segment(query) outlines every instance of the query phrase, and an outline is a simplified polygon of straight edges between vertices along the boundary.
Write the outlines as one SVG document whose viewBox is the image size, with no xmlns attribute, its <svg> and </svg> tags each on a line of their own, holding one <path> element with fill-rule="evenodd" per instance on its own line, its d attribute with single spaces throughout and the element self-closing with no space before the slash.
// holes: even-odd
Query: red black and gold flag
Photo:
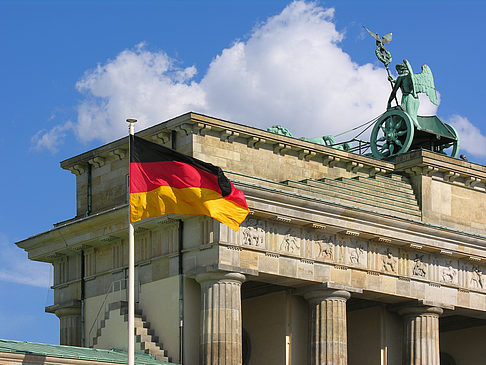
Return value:
<svg viewBox="0 0 486 365">
<path fill-rule="evenodd" d="M 134 222 L 165 214 L 206 215 L 215 219 L 237 231 L 249 212 L 245 197 L 241 191 L 236 189 L 220 168 L 213 165 L 183 154 L 169 148 L 153 143 L 132 135 L 130 139 L 130 221 Z"/>
</svg>

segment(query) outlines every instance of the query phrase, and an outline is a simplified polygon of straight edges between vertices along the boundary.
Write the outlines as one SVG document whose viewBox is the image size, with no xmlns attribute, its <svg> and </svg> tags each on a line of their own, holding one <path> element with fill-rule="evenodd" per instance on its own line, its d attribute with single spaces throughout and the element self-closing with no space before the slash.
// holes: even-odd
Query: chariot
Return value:
<svg viewBox="0 0 486 365">
<path fill-rule="evenodd" d="M 412 150 L 425 149 L 440 153 L 449 154 L 453 157 L 457 157 L 459 150 L 459 138 L 455 129 L 450 125 L 444 123 L 436 116 L 417 116 L 413 118 L 400 106 L 396 106 L 388 109 L 376 122 L 371 133 L 370 140 L 370 145 L 373 157 L 380 159 L 387 159 L 397 155 L 405 153 Z"/>
</svg>

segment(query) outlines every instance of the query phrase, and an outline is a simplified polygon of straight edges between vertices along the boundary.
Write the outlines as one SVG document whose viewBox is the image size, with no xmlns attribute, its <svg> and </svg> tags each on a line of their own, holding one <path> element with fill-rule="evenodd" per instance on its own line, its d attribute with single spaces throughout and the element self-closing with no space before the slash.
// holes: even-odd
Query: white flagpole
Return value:
<svg viewBox="0 0 486 365">
<path fill-rule="evenodd" d="M 129 251 L 128 280 L 128 351 L 128 365 L 134 365 L 134 334 L 135 294 L 134 274 L 135 266 L 134 233 L 134 229 L 133 225 L 130 221 L 130 197 L 129 199 L 128 213 L 129 235 L 129 239 L 128 243 Z M 134 133 L 134 123 L 138 120 L 134 119 L 128 119 L 126 120 L 129 124 L 129 139 Z M 132 147 L 129 141 L 129 164 L 130 162 L 130 148 Z M 130 196 L 130 185 L 129 187 L 129 198 Z"/>
</svg>

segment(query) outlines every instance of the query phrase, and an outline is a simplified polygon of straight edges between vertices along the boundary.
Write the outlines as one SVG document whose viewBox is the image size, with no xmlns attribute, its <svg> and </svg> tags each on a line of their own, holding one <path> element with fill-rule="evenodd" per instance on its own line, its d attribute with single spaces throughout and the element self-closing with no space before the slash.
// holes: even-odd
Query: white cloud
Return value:
<svg viewBox="0 0 486 365">
<path fill-rule="evenodd" d="M 105 142 L 127 134 L 126 118 L 133 117 L 139 120 L 137 130 L 142 129 L 189 111 L 194 111 L 265 129 L 274 124 L 283 124 L 296 136 L 312 137 L 337 134 L 372 119 L 384 112 L 390 89 L 385 70 L 371 64 L 359 65 L 339 46 L 345 34 L 337 30 L 334 23 L 334 9 L 325 9 L 314 3 L 294 1 L 279 14 L 256 26 L 246 41 L 237 41 L 214 58 L 200 82 L 193 80 L 197 71 L 195 67 L 180 68 L 175 61 L 162 51 L 154 52 L 147 50 L 143 43 L 130 50 L 123 51 L 115 58 L 86 72 L 76 86 L 84 98 L 78 106 L 78 121 L 71 126 L 81 141 L 99 140 Z M 67 127 L 61 126 L 48 131 L 41 132 L 34 138 L 38 146 L 51 146 L 61 141 Z M 437 108 L 422 94 L 419 114 L 426 115 L 436 114 Z M 352 133 L 340 138 L 353 138 Z M 359 138 L 369 138 L 366 133 Z"/>
<path fill-rule="evenodd" d="M 453 115 L 448 122 L 450 124 L 455 128 L 459 135 L 460 139 L 460 149 L 466 152 L 479 157 L 486 157 L 486 136 L 482 135 L 480 130 L 475 126 L 466 118 L 459 115 Z"/>
<path fill-rule="evenodd" d="M 53 153 L 57 152 L 58 148 L 63 142 L 67 131 L 71 130 L 75 127 L 72 122 L 69 121 L 62 125 L 57 125 L 50 130 L 49 131 L 44 129 L 36 133 L 31 139 L 31 141 L 33 148 L 39 150 L 44 148 L 47 149 Z"/>
<path fill-rule="evenodd" d="M 211 64 L 208 72 L 201 82 L 201 86 L 207 93 L 208 108 L 215 115 L 264 128 L 274 124 L 284 124 L 297 136 L 320 136 L 326 134 L 335 134 L 369 120 L 383 112 L 390 90 L 384 69 L 377 69 L 372 64 L 358 65 L 338 46 L 344 35 L 337 31 L 333 22 L 334 9 L 324 9 L 313 3 L 295 2 L 285 8 L 280 14 L 268 19 L 266 23 L 256 28 L 247 42 L 239 42 L 222 52 Z"/>
<path fill-rule="evenodd" d="M 48 288 L 50 286 L 51 276 L 51 265 L 46 263 L 42 263 L 29 260 L 25 252 L 14 244 L 8 241 L 4 235 L 0 234 L 0 252 L 2 253 L 0 257 L 0 280 L 10 282 Z"/>
<path fill-rule="evenodd" d="M 200 108 L 203 102 L 204 96 L 198 85 L 190 80 L 197 73 L 194 66 L 179 70 L 175 65 L 175 61 L 170 58 L 163 52 L 151 52 L 146 50 L 143 44 L 139 44 L 132 50 L 126 50 L 120 53 L 114 60 L 109 60 L 105 65 L 98 65 L 96 69 L 88 71 L 76 85 L 77 89 L 85 96 L 85 100 L 78 106 L 78 121 L 76 125 L 76 133 L 82 141 L 87 141 L 97 138 L 108 140 L 122 136 L 126 134 L 127 126 L 125 122 L 126 118 L 135 117 L 141 122 L 136 127 L 141 129 L 190 110 Z"/>
</svg>

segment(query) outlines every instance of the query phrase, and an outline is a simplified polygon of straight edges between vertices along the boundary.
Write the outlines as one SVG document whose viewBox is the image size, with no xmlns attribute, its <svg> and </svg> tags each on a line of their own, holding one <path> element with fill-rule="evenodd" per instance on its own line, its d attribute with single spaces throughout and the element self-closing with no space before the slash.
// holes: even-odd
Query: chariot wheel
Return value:
<svg viewBox="0 0 486 365">
<path fill-rule="evenodd" d="M 414 134 L 414 125 L 409 115 L 400 108 L 393 108 L 395 109 L 390 109 L 381 116 L 375 124 L 371 134 L 370 141 L 373 157 L 380 159 L 384 159 L 398 155 L 407 152 L 411 145 Z"/>
<path fill-rule="evenodd" d="M 456 139 L 455 141 L 442 146 L 440 152 L 445 154 L 449 154 L 447 153 L 450 152 L 450 156 L 454 158 L 457 158 L 459 151 L 460 142 L 458 133 L 457 132 L 453 126 L 451 125 L 446 124 L 446 126 L 452 133 L 455 137 Z M 444 150 L 451 148 L 452 148 L 449 152 Z"/>
</svg>

